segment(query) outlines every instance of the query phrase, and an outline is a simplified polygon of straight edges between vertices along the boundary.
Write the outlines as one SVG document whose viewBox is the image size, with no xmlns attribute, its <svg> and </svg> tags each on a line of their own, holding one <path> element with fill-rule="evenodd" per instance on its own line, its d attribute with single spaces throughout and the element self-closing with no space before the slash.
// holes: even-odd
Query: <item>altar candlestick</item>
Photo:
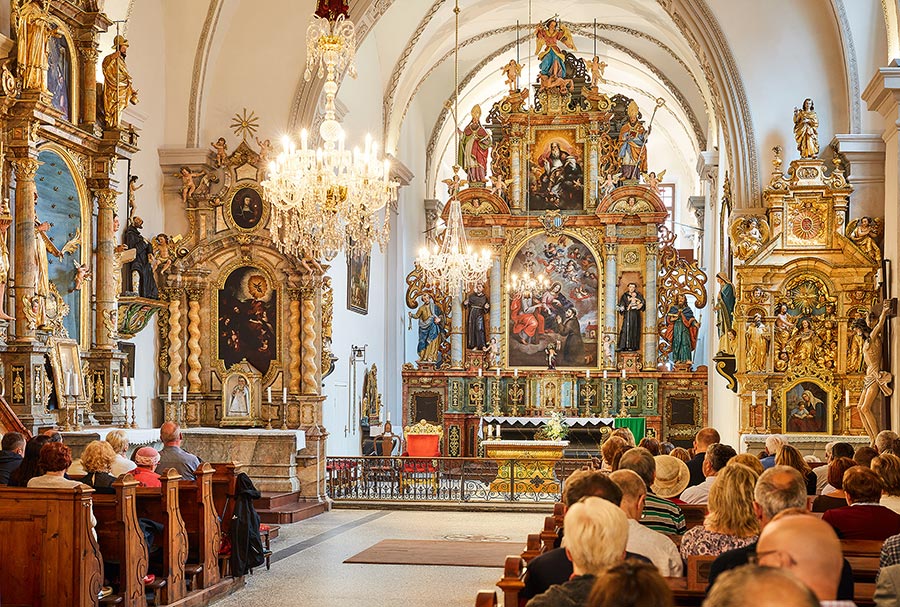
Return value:
<svg viewBox="0 0 900 607">
<path fill-rule="evenodd" d="M 496 377 L 499 379 L 501 375 L 501 371 L 500 368 L 497 368 L 496 371 Z"/>
<path fill-rule="evenodd" d="M 850 406 L 850 393 L 848 388 L 846 391 L 845 389 L 845 407 L 849 408 Z"/>
<path fill-rule="evenodd" d="M 130 391 L 129 395 L 132 397 L 136 397 L 134 382 L 134 378 L 130 378 L 129 380 L 130 386 Z"/>
<path fill-rule="evenodd" d="M 187 402 L 187 391 L 188 389 L 186 385 L 182 387 L 182 402 Z"/>
<path fill-rule="evenodd" d="M 127 388 L 127 381 L 123 380 L 123 382 L 121 386 L 121 397 L 124 399 L 128 397 Z"/>
<path fill-rule="evenodd" d="M 478 370 L 478 376 L 480 379 L 483 375 L 483 370 L 484 369 L 480 368 Z"/>
<path fill-rule="evenodd" d="M 286 404 L 287 402 L 287 387 L 284 387 L 283 390 L 283 403 Z"/>
<path fill-rule="evenodd" d="M 767 389 L 767 401 L 766 406 L 767 408 L 771 408 L 772 402 L 772 391 L 771 389 Z"/>
<path fill-rule="evenodd" d="M 486 427 L 486 434 L 488 439 L 490 439 L 492 436 L 493 429 L 491 425 L 487 424 Z"/>
<path fill-rule="evenodd" d="M 605 368 L 603 371 L 603 380 L 607 380 L 608 378 L 608 372 Z"/>
<path fill-rule="evenodd" d="M 168 386 L 167 399 L 168 403 L 172 401 L 172 386 Z"/>
<path fill-rule="evenodd" d="M 267 386 L 267 395 L 268 403 L 271 404 L 272 402 L 272 389 L 270 385 L 268 388 Z"/>
<path fill-rule="evenodd" d="M 627 378 L 626 368 L 625 370 L 623 367 L 621 374 L 621 378 L 622 380 L 626 380 Z"/>
<path fill-rule="evenodd" d="M 498 440 L 500 440 L 500 436 L 501 426 L 498 424 L 496 427 L 495 438 Z"/>
<path fill-rule="evenodd" d="M 514 371 L 514 377 L 517 378 L 518 378 L 519 372 L 518 368 L 515 368 Z"/>
<path fill-rule="evenodd" d="M 756 393 L 755 389 L 752 393 L 751 398 L 751 406 L 755 409 L 757 403 L 756 402 Z"/>
</svg>

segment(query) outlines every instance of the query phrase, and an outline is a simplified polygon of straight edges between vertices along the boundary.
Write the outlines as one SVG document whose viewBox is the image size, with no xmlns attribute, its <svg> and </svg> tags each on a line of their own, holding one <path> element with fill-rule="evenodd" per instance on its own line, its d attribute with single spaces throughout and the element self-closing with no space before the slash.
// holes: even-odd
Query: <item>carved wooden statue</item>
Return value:
<svg viewBox="0 0 900 607">
<path fill-rule="evenodd" d="M 116 36 L 114 40 L 114 52 L 104 58 L 102 62 L 102 69 L 104 77 L 104 107 L 106 124 L 108 128 L 119 128 L 121 116 L 128 103 L 136 104 L 138 100 L 138 92 L 133 88 L 132 79 L 128 71 L 125 59 L 127 54 L 128 42 L 123 36 Z"/>
<path fill-rule="evenodd" d="M 882 334 L 886 318 L 891 308 L 891 300 L 884 300 L 879 318 L 871 329 L 865 319 L 858 319 L 855 324 L 855 333 L 864 339 L 862 353 L 866 371 L 863 388 L 857 405 L 861 420 L 873 446 L 878 430 L 877 421 L 872 412 L 872 407 L 879 391 L 888 397 L 893 393 L 888 384 L 892 381 L 891 373 L 881 370 L 882 356 Z"/>
<path fill-rule="evenodd" d="M 817 157 L 819 153 L 818 130 L 818 120 L 812 99 L 806 98 L 803 103 L 802 109 L 794 108 L 794 135 L 801 158 L 813 158 Z"/>
<path fill-rule="evenodd" d="M 49 19 L 50 0 L 15 0 L 12 7 L 12 21 L 17 37 L 17 53 L 18 73 L 21 79 L 23 90 L 47 91 L 48 47 L 49 38 L 54 35 L 55 26 Z"/>
</svg>

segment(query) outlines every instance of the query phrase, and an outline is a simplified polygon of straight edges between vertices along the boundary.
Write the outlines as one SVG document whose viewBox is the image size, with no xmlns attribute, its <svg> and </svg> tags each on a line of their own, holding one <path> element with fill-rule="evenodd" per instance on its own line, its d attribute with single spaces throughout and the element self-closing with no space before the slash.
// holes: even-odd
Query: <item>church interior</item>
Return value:
<svg viewBox="0 0 900 607">
<path fill-rule="evenodd" d="M 0 469 L 6 450 L 34 460 L 34 476 L 52 473 L 47 447 L 62 439 L 71 487 L 0 486 L 0 599 L 4 605 L 273 605 L 395 604 L 426 595 L 448 605 L 722 605 L 709 576 L 715 552 L 685 555 L 691 527 L 715 529 L 714 502 L 732 480 L 715 464 L 721 445 L 778 469 L 789 466 L 822 481 L 804 509 L 828 486 L 853 505 L 846 474 L 831 482 L 840 443 L 892 498 L 889 466 L 898 462 L 900 401 L 891 395 L 900 366 L 897 306 L 900 215 L 900 0 L 757 0 L 752 6 L 724 0 L 12 0 L 0 6 L 0 242 Z M 592 595 L 569 603 L 532 593 L 533 561 L 559 550 L 558 537 L 595 503 L 565 497 L 585 468 L 620 488 L 616 511 L 647 525 L 652 499 L 671 498 L 682 527 L 667 536 L 680 552 L 677 569 L 655 573 L 666 595 L 608 602 L 599 580 L 641 573 L 583 569 L 573 547 L 574 576 L 599 578 Z M 875 600 L 887 578 L 887 539 L 846 536 L 837 525 L 843 558 L 853 567 L 850 596 L 830 597 L 810 586 L 816 604 L 899 605 Z M 138 471 L 149 457 L 154 485 L 124 473 L 104 492 L 87 481 L 95 444 L 108 443 Z M 630 510 L 627 453 L 654 456 L 636 517 Z M 167 448 L 199 457 L 186 474 L 156 463 Z M 688 486 L 666 496 L 656 488 L 668 465 Z M 245 563 L 243 533 L 261 547 L 253 565 Z M 709 503 L 688 501 L 695 484 L 709 491 Z"/>
</svg>

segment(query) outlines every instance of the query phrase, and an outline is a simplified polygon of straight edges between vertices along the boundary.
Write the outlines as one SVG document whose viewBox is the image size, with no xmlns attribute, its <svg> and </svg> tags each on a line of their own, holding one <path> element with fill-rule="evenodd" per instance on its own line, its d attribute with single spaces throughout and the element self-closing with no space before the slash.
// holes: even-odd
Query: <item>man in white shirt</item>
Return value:
<svg viewBox="0 0 900 607">
<path fill-rule="evenodd" d="M 725 467 L 729 460 L 736 455 L 735 450 L 730 446 L 717 443 L 708 447 L 703 464 L 703 472 L 705 476 L 704 482 L 699 485 L 687 488 L 680 497 L 682 501 L 688 504 L 706 504 L 708 501 L 709 492 L 716 478 L 718 471 Z"/>
<path fill-rule="evenodd" d="M 639 475 L 631 470 L 619 469 L 608 476 L 622 491 L 623 497 L 620 506 L 628 518 L 628 536 L 627 551 L 648 558 L 657 568 L 663 577 L 681 577 L 683 572 L 683 563 L 678 549 L 672 541 L 663 534 L 646 527 L 639 522 L 643 511 L 646 495 L 646 485 Z"/>
</svg>

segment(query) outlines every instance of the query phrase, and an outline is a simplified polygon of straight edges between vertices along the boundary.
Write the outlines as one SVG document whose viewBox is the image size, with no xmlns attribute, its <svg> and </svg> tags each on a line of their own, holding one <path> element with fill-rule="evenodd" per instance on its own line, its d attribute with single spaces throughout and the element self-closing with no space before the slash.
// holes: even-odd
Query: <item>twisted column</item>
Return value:
<svg viewBox="0 0 900 607">
<path fill-rule="evenodd" d="M 33 157 L 16 158 L 11 161 L 16 177 L 15 204 L 15 240 L 16 250 L 14 271 L 15 281 L 15 324 L 17 341 L 24 342 L 34 341 L 36 327 L 34 322 L 28 318 L 28 314 L 33 314 L 29 303 L 34 295 L 37 277 L 36 259 L 34 254 L 35 246 L 35 208 L 34 199 L 36 191 L 34 178 L 40 162 Z"/>
<path fill-rule="evenodd" d="M 182 354 L 181 323 L 181 305 L 180 292 L 173 290 L 170 296 L 171 297 L 168 308 L 169 314 L 168 322 L 169 328 L 169 364 L 168 369 L 169 377 L 168 386 L 175 390 L 180 389 L 183 377 L 181 372 Z"/>
<path fill-rule="evenodd" d="M 616 308 L 617 304 L 617 287 L 618 283 L 617 268 L 617 243 L 608 241 L 604 246 L 605 256 L 604 281 L 605 288 L 604 309 L 604 330 L 606 341 L 603 345 L 603 368 L 615 368 L 615 351 L 617 340 L 617 330 L 618 321 Z M 615 225 L 607 227 L 615 230 Z"/>
<path fill-rule="evenodd" d="M 288 387 L 291 392 L 299 392 L 300 388 L 301 348 L 301 313 L 300 294 L 299 290 L 293 289 L 288 292 L 290 298 L 289 311 L 289 325 L 290 329 L 289 334 L 289 359 L 288 368 L 290 380 Z"/>
<path fill-rule="evenodd" d="M 300 290 L 301 299 L 300 303 L 302 340 L 301 349 L 301 375 L 302 393 L 307 394 L 319 394 L 319 388 L 317 379 L 318 364 L 318 351 L 316 341 L 316 304 L 315 297 L 321 285 L 312 283 L 316 281 L 310 281 L 310 284 L 304 285 Z"/>
<path fill-rule="evenodd" d="M 188 369 L 187 378 L 189 392 L 201 392 L 201 381 L 200 376 L 201 366 L 200 357 L 201 351 L 200 340 L 201 334 L 200 321 L 200 300 L 202 293 L 202 289 L 187 289 L 188 305 L 188 338 L 187 349 L 188 353 L 187 362 Z"/>
<path fill-rule="evenodd" d="M 114 349 L 116 345 L 111 331 L 104 330 L 104 321 L 109 322 L 116 317 L 117 307 L 116 277 L 114 273 L 122 269 L 115 266 L 115 241 L 114 218 L 117 198 L 119 193 L 113 189 L 103 188 L 95 191 L 98 211 L 97 222 L 97 252 L 95 338 L 96 348 L 108 350 Z"/>
</svg>

